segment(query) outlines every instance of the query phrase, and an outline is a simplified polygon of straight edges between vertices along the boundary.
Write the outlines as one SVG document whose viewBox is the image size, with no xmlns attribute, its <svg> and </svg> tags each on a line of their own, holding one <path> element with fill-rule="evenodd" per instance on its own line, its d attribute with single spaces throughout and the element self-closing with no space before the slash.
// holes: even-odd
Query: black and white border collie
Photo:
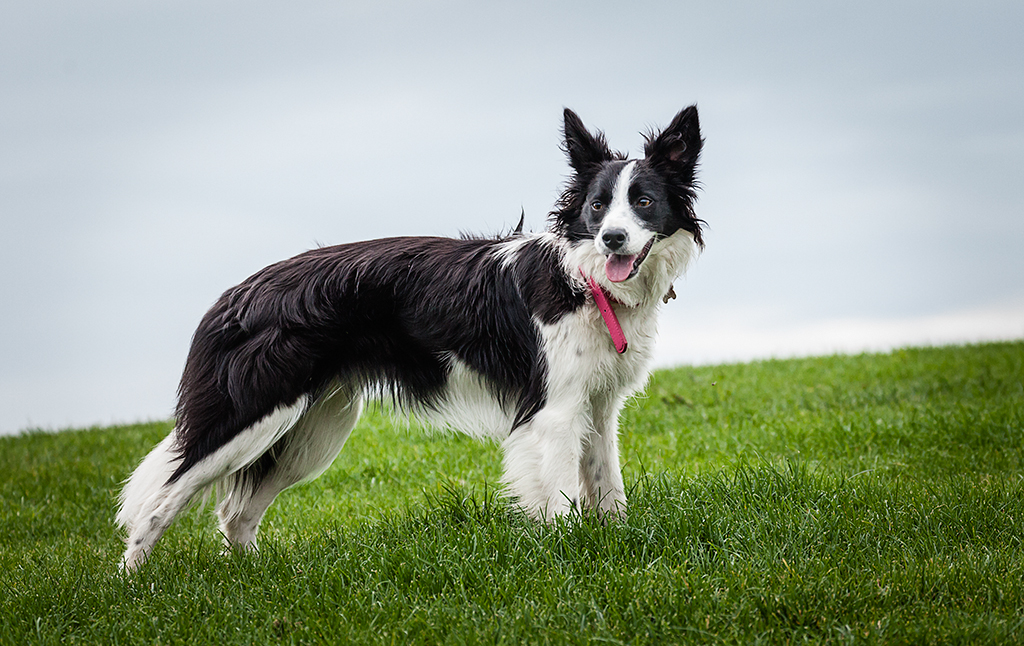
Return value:
<svg viewBox="0 0 1024 646">
<path fill-rule="evenodd" d="M 202 320 L 194 336 L 180 385 L 175 428 L 142 462 L 124 486 L 117 522 L 128 531 L 122 568 L 137 568 L 180 511 L 200 492 L 217 483 L 219 525 L 230 547 L 254 548 L 258 525 L 274 498 L 286 488 L 319 475 L 333 462 L 356 422 L 367 397 L 384 397 L 434 424 L 503 443 L 506 485 L 518 502 L 532 517 L 548 520 L 576 509 L 591 511 L 606 519 L 624 515 L 626 502 L 617 448 L 617 417 L 625 400 L 644 386 L 652 356 L 659 307 L 672 293 L 672 285 L 702 246 L 701 221 L 694 215 L 695 171 L 702 143 L 695 105 L 680 111 L 665 130 L 646 135 L 645 157 L 633 160 L 610 150 L 601 132 L 591 134 L 573 111 L 564 111 L 564 147 L 573 171 L 543 234 L 523 234 L 521 229 L 498 239 L 392 238 L 315 249 L 266 268 L 224 293 Z"/>
</svg>

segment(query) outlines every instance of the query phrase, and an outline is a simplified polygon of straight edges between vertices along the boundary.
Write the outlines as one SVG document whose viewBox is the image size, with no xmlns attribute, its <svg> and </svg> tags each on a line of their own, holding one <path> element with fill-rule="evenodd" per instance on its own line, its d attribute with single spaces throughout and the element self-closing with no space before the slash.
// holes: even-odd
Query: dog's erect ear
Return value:
<svg viewBox="0 0 1024 646">
<path fill-rule="evenodd" d="M 646 136 L 645 154 L 647 161 L 664 175 L 673 209 L 680 219 L 679 224 L 681 228 L 691 232 L 698 247 L 703 247 L 702 231 L 701 226 L 704 222 L 694 215 L 693 206 L 697 185 L 695 176 L 697 164 L 703 143 L 701 136 L 696 106 L 691 106 L 679 112 L 664 130 L 656 134 L 652 132 Z"/>
<path fill-rule="evenodd" d="M 569 159 L 570 164 L 577 172 L 595 164 L 612 159 L 613 156 L 607 145 L 604 134 L 598 131 L 594 136 L 587 130 L 582 121 L 572 110 L 565 108 L 564 113 L 564 149 Z"/>
<path fill-rule="evenodd" d="M 703 143 L 700 131 L 697 107 L 692 105 L 679 112 L 668 126 L 661 133 L 648 135 L 645 150 L 646 157 L 655 163 L 665 163 L 682 166 L 695 166 Z"/>
</svg>

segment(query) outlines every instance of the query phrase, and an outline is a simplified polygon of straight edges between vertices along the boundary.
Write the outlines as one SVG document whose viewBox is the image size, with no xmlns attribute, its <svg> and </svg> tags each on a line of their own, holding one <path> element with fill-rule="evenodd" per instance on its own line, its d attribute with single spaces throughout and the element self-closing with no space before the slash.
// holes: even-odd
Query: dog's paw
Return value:
<svg viewBox="0 0 1024 646">
<path fill-rule="evenodd" d="M 596 511 L 603 525 L 618 522 L 624 522 L 627 517 L 627 506 L 625 500 L 615 500 L 605 501 Z"/>
</svg>

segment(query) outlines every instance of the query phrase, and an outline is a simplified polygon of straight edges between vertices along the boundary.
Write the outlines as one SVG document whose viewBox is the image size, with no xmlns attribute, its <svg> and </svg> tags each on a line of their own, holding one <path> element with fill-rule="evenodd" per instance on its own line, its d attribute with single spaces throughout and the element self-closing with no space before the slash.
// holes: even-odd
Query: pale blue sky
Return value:
<svg viewBox="0 0 1024 646">
<path fill-rule="evenodd" d="M 706 139 L 699 213 L 709 224 L 707 248 L 665 312 L 661 364 L 1024 335 L 1024 5 L 1018 2 L 696 3 L 377 3 L 137 2 L 6 3 L 0 17 L 0 431 L 168 417 L 192 330 L 219 293 L 265 265 L 315 246 L 390 235 L 488 233 L 511 227 L 524 207 L 528 229 L 540 230 L 567 170 L 558 146 L 562 106 L 573 107 L 588 125 L 605 130 L 613 147 L 639 154 L 642 130 L 664 124 L 682 107 L 697 102 Z"/>
</svg>

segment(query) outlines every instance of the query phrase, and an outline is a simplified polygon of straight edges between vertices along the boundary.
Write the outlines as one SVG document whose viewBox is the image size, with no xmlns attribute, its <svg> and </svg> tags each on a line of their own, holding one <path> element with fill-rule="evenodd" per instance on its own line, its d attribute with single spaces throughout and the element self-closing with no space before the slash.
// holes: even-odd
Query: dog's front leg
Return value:
<svg viewBox="0 0 1024 646">
<path fill-rule="evenodd" d="M 592 416 L 595 430 L 585 447 L 580 464 L 580 474 L 584 504 L 589 509 L 596 510 L 603 521 L 625 518 L 626 512 L 626 499 L 619 458 L 618 441 L 618 416 L 622 405 L 619 399 L 597 394 L 592 400 Z"/>
<path fill-rule="evenodd" d="M 580 500 L 580 462 L 585 439 L 591 432 L 591 422 L 584 405 L 558 408 L 549 406 L 538 412 L 531 422 L 513 431 L 504 443 L 505 480 L 521 505 L 532 517 L 549 521 L 578 507 Z"/>
</svg>

